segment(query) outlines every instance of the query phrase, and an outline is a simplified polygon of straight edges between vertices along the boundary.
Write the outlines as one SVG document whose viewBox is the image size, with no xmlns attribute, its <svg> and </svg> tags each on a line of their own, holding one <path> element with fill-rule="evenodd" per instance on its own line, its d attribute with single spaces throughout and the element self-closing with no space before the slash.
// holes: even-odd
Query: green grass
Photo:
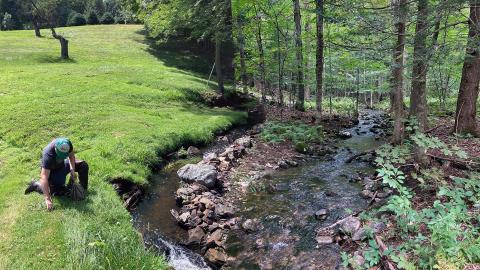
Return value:
<svg viewBox="0 0 480 270">
<path fill-rule="evenodd" d="M 158 156 L 187 143 L 209 142 L 216 130 L 225 129 L 233 123 L 243 121 L 244 114 L 223 109 L 212 109 L 199 105 L 197 95 L 206 90 L 206 81 L 196 75 L 165 64 L 160 57 L 149 53 L 149 48 L 139 26 L 131 25 L 87 26 L 58 29 L 70 39 L 70 61 L 59 60 L 59 44 L 44 31 L 45 38 L 35 38 L 32 31 L 0 32 L 0 269 L 162 269 L 166 266 L 163 258 L 144 248 L 140 236 L 132 227 L 130 214 L 123 208 L 121 201 L 107 180 L 122 178 L 146 185 L 150 173 L 149 166 L 160 161 Z M 39 161 L 42 148 L 57 136 L 66 136 L 72 139 L 78 158 L 89 161 L 91 171 L 90 190 L 87 200 L 79 203 L 55 197 L 53 212 L 46 212 L 42 196 L 35 194 L 24 196 L 23 191 L 28 180 L 39 175 Z"/>
</svg>

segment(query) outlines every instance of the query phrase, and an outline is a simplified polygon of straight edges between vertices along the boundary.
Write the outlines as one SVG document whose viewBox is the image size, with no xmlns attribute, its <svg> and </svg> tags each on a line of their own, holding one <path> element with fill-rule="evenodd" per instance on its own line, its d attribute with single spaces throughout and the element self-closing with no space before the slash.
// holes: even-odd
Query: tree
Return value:
<svg viewBox="0 0 480 270">
<path fill-rule="evenodd" d="M 401 143 L 404 135 L 404 126 L 403 121 L 404 115 L 403 92 L 404 55 L 406 22 L 407 0 L 392 0 L 392 4 L 394 7 L 394 12 L 395 28 L 397 39 L 393 54 L 393 62 L 391 83 L 392 89 L 392 110 L 394 118 L 394 129 L 392 139 L 392 143 Z"/>
<path fill-rule="evenodd" d="M 410 98 L 410 115 L 416 118 L 420 133 L 423 132 L 427 129 L 427 105 L 426 90 L 427 70 L 428 52 L 426 47 L 426 43 L 428 27 L 428 0 L 418 0 L 417 7 L 417 18 L 414 42 L 412 77 L 411 87 L 412 87 Z"/>
<path fill-rule="evenodd" d="M 60 25 L 62 20 L 61 16 L 64 11 L 64 8 L 62 8 L 62 0 L 27 0 L 27 5 L 31 10 L 32 15 L 42 21 L 51 31 L 53 37 L 59 41 L 61 48 L 61 59 L 69 59 L 68 44 L 68 40 L 61 35 L 57 34 L 55 28 Z"/>
<path fill-rule="evenodd" d="M 479 46 L 480 42 L 480 0 L 470 0 L 470 14 L 468 24 L 469 26 L 468 39 L 464 62 L 463 66 L 459 92 L 457 102 L 455 118 L 455 133 L 469 133 L 480 137 L 480 131 L 476 119 L 476 104 L 478 99 L 480 76 L 480 50 Z"/>
<path fill-rule="evenodd" d="M 305 93 L 304 83 L 303 64 L 303 57 L 302 42 L 301 31 L 302 27 L 301 22 L 301 17 L 299 0 L 293 0 L 294 19 L 295 25 L 295 36 L 296 58 L 297 72 L 296 77 L 297 89 L 298 91 L 297 96 L 297 100 L 295 106 L 296 110 L 304 111 L 305 109 L 304 105 Z"/>
<path fill-rule="evenodd" d="M 316 57 L 316 109 L 319 115 L 319 121 L 322 114 L 323 81 L 324 51 L 324 41 L 323 37 L 324 19 L 324 0 L 316 0 L 316 32 L 317 36 Z"/>
<path fill-rule="evenodd" d="M 233 61 L 232 18 L 231 0 L 208 0 L 204 1 L 190 0 L 175 0 L 169 1 L 153 0 L 147 2 L 139 7 L 133 6 L 132 10 L 138 8 L 140 17 L 145 21 L 146 28 L 149 32 L 150 36 L 165 40 L 172 38 L 183 39 L 189 41 L 204 42 L 210 51 L 213 43 L 213 50 L 216 57 L 215 62 L 217 79 L 219 87 L 218 91 L 223 94 L 224 87 L 222 85 L 225 74 L 233 74 Z"/>
<path fill-rule="evenodd" d="M 67 22 L 67 26 L 78 26 L 85 25 L 87 22 L 84 16 L 81 14 L 74 11 L 70 14 L 70 15 Z"/>
<path fill-rule="evenodd" d="M 86 18 L 88 24 L 93 25 L 94 25 L 99 23 L 99 20 L 97 15 L 95 11 L 93 10 L 89 10 L 91 11 L 88 11 Z"/>
<path fill-rule="evenodd" d="M 103 24 L 113 24 L 115 22 L 114 19 L 113 15 L 109 12 L 105 12 L 101 18 L 100 19 L 100 23 Z"/>
<path fill-rule="evenodd" d="M 258 67 L 259 65 L 260 78 L 258 82 L 260 89 L 259 89 L 261 93 L 261 99 L 262 103 L 266 102 L 266 82 L 265 59 L 265 55 L 263 46 L 262 31 L 262 15 L 259 11 L 256 2 L 254 5 L 256 25 L 256 34 L 255 32 L 257 46 L 258 50 L 259 58 Z"/>
<path fill-rule="evenodd" d="M 245 18 L 244 18 L 243 14 L 240 14 L 236 16 L 237 20 L 236 19 L 237 25 L 236 23 L 237 37 L 237 44 L 239 53 L 240 69 L 240 77 L 243 89 L 246 94 L 248 90 L 248 79 L 246 63 L 245 42 L 245 37 L 243 33 L 244 22 Z"/>
</svg>

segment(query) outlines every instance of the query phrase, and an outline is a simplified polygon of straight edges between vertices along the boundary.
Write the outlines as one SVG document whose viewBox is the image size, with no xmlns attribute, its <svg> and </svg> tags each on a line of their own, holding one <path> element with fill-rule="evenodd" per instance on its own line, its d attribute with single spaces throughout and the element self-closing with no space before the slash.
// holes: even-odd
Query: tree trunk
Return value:
<svg viewBox="0 0 480 270">
<path fill-rule="evenodd" d="M 414 42 L 412 77 L 412 81 L 411 85 L 412 89 L 410 97 L 410 116 L 415 117 L 419 128 L 419 132 L 423 132 L 428 128 L 427 117 L 426 83 L 428 54 L 426 46 L 426 41 L 428 28 L 427 24 L 428 16 L 428 0 L 418 0 L 417 18 Z"/>
<path fill-rule="evenodd" d="M 301 25 L 301 18 L 299 0 L 293 0 L 294 15 L 295 29 L 295 38 L 297 70 L 297 77 L 296 79 L 298 92 L 297 97 L 297 101 L 295 105 L 296 110 L 303 111 L 305 110 L 304 105 L 304 99 L 305 92 L 304 85 L 303 62 L 302 42 L 301 31 L 302 26 Z"/>
<path fill-rule="evenodd" d="M 259 60 L 260 80 L 261 102 L 263 103 L 267 102 L 266 101 L 265 82 L 266 78 L 265 63 L 265 59 L 263 46 L 262 33 L 262 26 L 261 22 L 262 20 L 255 5 L 254 5 L 257 23 L 256 36 L 257 45 L 259 54 Z"/>
<path fill-rule="evenodd" d="M 245 47 L 245 38 L 243 32 L 243 23 L 242 18 L 237 18 L 238 24 L 238 35 L 237 39 L 239 51 L 240 63 L 240 76 L 244 93 L 248 93 L 248 79 L 247 74 L 246 63 L 245 58 L 246 60 Z"/>
<path fill-rule="evenodd" d="M 394 50 L 394 62 L 392 70 L 392 93 L 391 97 L 392 101 L 392 110 L 394 118 L 394 129 L 392 139 L 393 143 L 397 144 L 402 142 L 404 135 L 404 130 L 403 119 L 404 115 L 403 96 L 404 51 L 405 43 L 406 5 L 407 0 L 392 0 L 392 4 L 394 5 L 395 26 L 395 30 L 397 34 L 397 41 Z"/>
<path fill-rule="evenodd" d="M 358 119 L 359 117 L 359 98 L 360 80 L 360 71 L 358 67 L 356 69 L 355 90 L 356 88 L 355 101 L 355 109 L 354 118 Z"/>
<path fill-rule="evenodd" d="M 311 93 L 309 81 L 309 72 L 311 48 L 310 37 L 311 30 L 311 26 L 309 18 L 308 17 L 305 21 L 305 27 L 304 25 L 305 33 L 305 45 L 306 49 L 305 67 L 306 69 L 304 73 L 305 87 L 305 98 L 307 102 L 310 100 L 310 93 Z M 309 8 L 309 0 L 304 1 L 304 7 L 307 11 Z"/>
<path fill-rule="evenodd" d="M 216 69 L 216 73 L 218 86 L 218 91 L 219 93 L 223 98 L 225 90 L 224 85 L 224 79 L 222 69 L 222 42 L 220 36 L 219 38 L 218 34 L 217 35 L 215 39 L 215 60 L 216 66 L 215 64 Z"/>
<path fill-rule="evenodd" d="M 40 27 L 38 21 L 35 19 L 33 19 L 33 25 L 35 33 L 35 36 L 38 37 L 43 37 L 41 36 Z"/>
<path fill-rule="evenodd" d="M 68 47 L 68 40 L 66 39 L 62 36 L 57 34 L 54 28 L 51 28 L 52 35 L 55 39 L 59 40 L 61 47 L 61 58 L 63 59 L 67 59 L 69 58 Z"/>
<path fill-rule="evenodd" d="M 324 55 L 324 42 L 323 35 L 324 13 L 324 0 L 316 0 L 316 31 L 317 37 L 316 60 L 316 109 L 319 116 L 319 121 L 322 114 L 323 84 Z"/>
<path fill-rule="evenodd" d="M 283 106 L 284 101 L 283 92 L 283 77 L 281 56 L 280 43 L 280 30 L 277 19 L 276 21 L 276 35 L 277 51 L 278 71 L 278 75 L 277 73 L 278 79 L 278 104 L 279 106 Z"/>
<path fill-rule="evenodd" d="M 480 37 L 479 29 L 480 25 L 480 0 L 470 0 L 470 10 L 468 39 L 459 92 L 457 102 L 454 133 L 469 133 L 480 137 L 480 131 L 476 121 L 476 105 L 479 93 L 480 71 L 480 51 L 479 47 Z"/>
</svg>

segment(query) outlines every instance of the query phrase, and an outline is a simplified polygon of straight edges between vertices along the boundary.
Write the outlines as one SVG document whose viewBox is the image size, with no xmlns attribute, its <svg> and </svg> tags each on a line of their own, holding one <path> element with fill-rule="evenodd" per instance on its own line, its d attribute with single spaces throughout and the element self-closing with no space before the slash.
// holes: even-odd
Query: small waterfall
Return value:
<svg viewBox="0 0 480 270">
<path fill-rule="evenodd" d="M 176 245 L 170 242 L 156 232 L 151 234 L 148 240 L 144 239 L 146 244 L 149 245 L 154 246 L 159 252 L 163 252 L 166 256 L 168 260 L 169 265 L 176 270 L 209 270 L 211 269 L 200 255 L 182 246 Z"/>
</svg>

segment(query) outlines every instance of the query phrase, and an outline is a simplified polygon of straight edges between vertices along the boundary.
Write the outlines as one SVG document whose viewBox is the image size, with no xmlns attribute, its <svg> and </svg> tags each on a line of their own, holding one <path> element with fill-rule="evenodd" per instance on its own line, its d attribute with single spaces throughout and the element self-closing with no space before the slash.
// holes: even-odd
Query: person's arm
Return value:
<svg viewBox="0 0 480 270">
<path fill-rule="evenodd" d="M 50 170 L 43 168 L 42 168 L 40 177 L 40 183 L 42 187 L 43 193 L 45 197 L 45 200 L 48 211 L 49 210 L 53 209 L 53 204 L 51 198 L 50 192 L 48 178 L 49 180 Z"/>
<path fill-rule="evenodd" d="M 75 176 L 75 165 L 76 159 L 74 154 L 73 152 L 69 154 L 70 171 L 71 178 L 73 182 L 74 183 L 76 179 Z"/>
</svg>

